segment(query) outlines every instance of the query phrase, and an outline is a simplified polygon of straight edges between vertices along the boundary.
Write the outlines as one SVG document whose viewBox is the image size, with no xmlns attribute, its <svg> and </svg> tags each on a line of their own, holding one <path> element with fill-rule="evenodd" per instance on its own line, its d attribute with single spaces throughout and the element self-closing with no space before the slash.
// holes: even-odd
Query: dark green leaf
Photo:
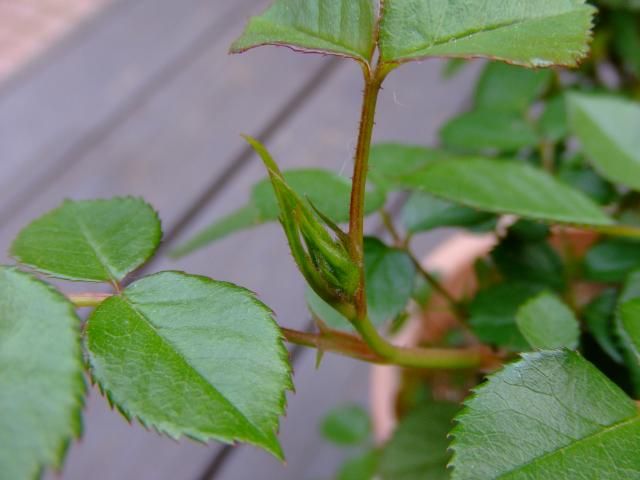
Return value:
<svg viewBox="0 0 640 480">
<path fill-rule="evenodd" d="M 614 289 L 607 289 L 587 305 L 583 311 L 583 317 L 590 332 L 598 344 L 612 359 L 618 363 L 623 363 L 623 358 L 616 343 L 613 333 L 613 329 L 614 311 L 617 304 L 618 292 Z"/>
<path fill-rule="evenodd" d="M 9 480 L 23 480 L 37 478 L 42 469 L 48 467 L 60 468 L 69 442 L 81 434 L 81 412 L 85 390 L 79 326 L 80 322 L 71 304 L 55 290 L 30 275 L 9 267 L 0 267 L 0 477 Z"/>
<path fill-rule="evenodd" d="M 640 364 L 638 356 L 638 351 L 627 331 L 627 327 L 624 324 L 622 314 L 622 306 L 635 299 L 640 298 L 640 270 L 637 270 L 628 275 L 618 299 L 618 308 L 615 317 L 615 329 L 617 336 L 620 341 L 620 349 L 624 358 L 626 366 L 629 370 L 633 388 L 636 395 L 640 395 Z"/>
<path fill-rule="evenodd" d="M 335 409 L 328 413 L 321 425 L 321 432 L 324 438 L 338 445 L 357 445 L 366 442 L 371 434 L 371 424 L 368 412 L 358 405 L 346 405 Z"/>
<path fill-rule="evenodd" d="M 614 36 L 613 41 L 614 51 L 621 60 L 626 71 L 640 78 L 640 57 L 637 52 L 640 51 L 640 29 L 638 26 L 638 16 L 633 15 L 628 12 L 614 12 L 611 16 L 613 34 Z M 640 0 L 627 0 L 630 1 L 635 1 L 635 8 L 640 10 Z"/>
<path fill-rule="evenodd" d="M 507 111 L 495 111 L 494 110 L 477 110 L 463 114 L 449 121 L 443 128 L 440 133 L 442 141 L 447 147 L 467 152 L 515 152 L 523 148 L 535 146 L 539 141 L 538 136 L 533 126 L 526 121 L 521 115 Z"/>
<path fill-rule="evenodd" d="M 539 128 L 542 135 L 548 140 L 554 142 L 558 142 L 567 136 L 569 132 L 565 98 L 561 95 L 553 98 L 547 102 L 544 110 L 538 121 Z"/>
<path fill-rule="evenodd" d="M 489 378 L 466 403 L 466 407 L 457 418 L 458 424 L 453 432 L 453 480 L 486 480 L 499 478 L 572 480 L 583 479 L 613 480 L 638 478 L 640 474 L 640 457 L 636 454 L 640 443 L 640 420 L 636 403 L 592 365 L 575 352 L 563 351 L 551 351 L 523 355 L 523 359 L 506 367 Z"/>
<path fill-rule="evenodd" d="M 175 438 L 185 435 L 203 441 L 213 438 L 225 442 L 243 441 L 262 447 L 279 458 L 283 456 L 276 436 L 279 415 L 284 411 L 286 390 L 291 388 L 290 370 L 279 330 L 273 319 L 271 311 L 248 291 L 231 284 L 175 272 L 163 272 L 142 279 L 132 284 L 121 294 L 104 301 L 89 318 L 87 329 L 89 358 L 93 376 L 114 404 L 128 417 L 136 417 L 143 424 Z"/>
<path fill-rule="evenodd" d="M 484 57 L 526 66 L 543 67 L 554 65 L 575 65 L 587 52 L 587 46 L 594 9 L 586 4 L 584 0 L 511 0 L 479 3 L 475 0 L 451 0 L 434 2 L 430 0 L 386 0 L 380 31 L 380 44 L 382 60 L 386 62 L 403 62 L 431 57 Z"/>
<path fill-rule="evenodd" d="M 622 282 L 630 272 L 640 267 L 640 242 L 631 240 L 619 239 L 605 239 L 594 246 L 588 251 L 584 259 L 585 274 L 589 280 L 604 282 Z"/>
<path fill-rule="evenodd" d="M 607 205 L 616 199 L 616 191 L 614 186 L 605 180 L 590 168 L 577 166 L 564 166 L 558 173 L 558 178 L 574 188 L 581 191 L 596 202 L 602 205 Z"/>
<path fill-rule="evenodd" d="M 543 287 L 535 285 L 513 282 L 509 282 L 493 286 L 478 293 L 469 306 L 469 323 L 475 333 L 483 342 L 517 351 L 528 349 L 528 344 L 520 332 L 516 324 L 516 315 L 520 307 L 527 301 L 541 292 Z"/>
<path fill-rule="evenodd" d="M 403 178 L 402 183 L 407 187 L 420 189 L 451 201 L 479 209 L 497 213 L 510 213 L 537 220 L 584 225 L 609 225 L 614 222 L 595 204 L 581 193 L 570 188 L 542 171 L 526 165 L 513 162 L 476 158 L 443 162 L 435 162 L 416 172 Z"/>
<path fill-rule="evenodd" d="M 636 361 L 640 363 L 640 298 L 636 298 L 621 305 L 620 310 L 620 316 L 622 331 L 625 339 L 632 348 L 636 357 Z"/>
<path fill-rule="evenodd" d="M 533 70 L 497 62 L 489 62 L 485 68 L 477 84 L 475 94 L 475 105 L 477 109 L 512 111 L 522 113 L 526 112 L 532 104 L 548 87 L 554 74 L 549 70 Z"/>
<path fill-rule="evenodd" d="M 573 312 L 556 296 L 545 292 L 527 301 L 518 311 L 516 318 L 518 327 L 526 340 L 534 349 L 551 350 L 565 347 L 572 349 L 577 348 L 580 334 L 579 323 Z"/>
<path fill-rule="evenodd" d="M 403 251 L 388 247 L 376 238 L 369 237 L 364 240 L 366 287 L 370 317 L 374 324 L 379 325 L 394 318 L 405 309 L 413 291 L 413 283 L 416 272 L 415 267 L 410 257 Z"/>
<path fill-rule="evenodd" d="M 427 403 L 417 408 L 406 416 L 398 426 L 392 438 L 384 448 L 380 462 L 379 472 L 384 480 L 446 480 L 450 478 L 450 474 L 446 467 L 450 455 L 447 450 L 448 444 L 447 435 L 453 425 L 452 420 L 454 416 L 460 409 L 458 405 L 446 403 Z"/>
<path fill-rule="evenodd" d="M 472 227 L 490 221 L 493 217 L 493 215 L 446 201 L 442 200 L 424 192 L 417 191 L 412 194 L 403 207 L 402 212 L 402 221 L 409 233 L 416 233 L 426 231 L 441 227 Z"/>
<path fill-rule="evenodd" d="M 559 255 L 546 241 L 529 241 L 523 240 L 513 235 L 509 235 L 491 252 L 491 256 L 498 268 L 505 278 L 516 281 L 522 281 L 544 285 L 556 290 L 562 290 L 565 286 L 565 280 L 564 265 Z"/>
<path fill-rule="evenodd" d="M 11 253 L 19 262 L 56 277 L 74 280 L 109 282 L 119 281 L 144 263 L 154 254 L 162 235 L 159 219 L 153 209 L 140 198 L 115 198 L 108 200 L 66 201 L 59 207 L 36 220 L 22 230 L 12 245 Z"/>
<path fill-rule="evenodd" d="M 342 466 L 337 476 L 337 480 L 373 480 L 377 469 L 378 459 L 378 453 L 375 451 L 369 451 L 361 456 L 346 461 Z"/>
<path fill-rule="evenodd" d="M 606 178 L 614 182 L 636 189 L 640 189 L 640 138 L 637 133 L 640 126 L 640 107 L 638 103 L 615 97 L 580 94 L 575 93 L 569 96 L 569 104 L 570 118 L 573 131 L 579 138 L 586 153 L 598 171 Z"/>
<path fill-rule="evenodd" d="M 351 57 L 364 62 L 368 62 L 373 51 L 376 16 L 372 0 L 333 0 L 329 2 L 321 0 L 276 0 L 271 7 L 261 15 L 251 18 L 242 36 L 233 43 L 230 50 L 234 53 L 240 53 L 254 47 L 265 45 L 287 45 L 297 50 Z"/>
</svg>

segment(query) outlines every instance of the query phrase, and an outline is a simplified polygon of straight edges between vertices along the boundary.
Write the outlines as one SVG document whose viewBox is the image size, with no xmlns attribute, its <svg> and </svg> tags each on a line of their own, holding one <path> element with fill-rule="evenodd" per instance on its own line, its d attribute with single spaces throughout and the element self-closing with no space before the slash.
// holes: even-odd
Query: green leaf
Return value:
<svg viewBox="0 0 640 480">
<path fill-rule="evenodd" d="M 0 267 L 0 446 L 0 477 L 13 480 L 37 478 L 42 469 L 47 467 L 60 468 L 69 442 L 81 434 L 81 412 L 85 390 L 79 326 L 80 322 L 71 304 L 60 294 L 51 287 L 30 275 L 9 267 Z"/>
<path fill-rule="evenodd" d="M 640 0 L 599 0 L 599 3 L 610 6 L 615 8 L 635 10 L 640 10 Z"/>
<path fill-rule="evenodd" d="M 558 172 L 558 178 L 568 185 L 582 192 L 599 204 L 606 205 L 612 202 L 616 199 L 616 190 L 614 186 L 605 180 L 593 170 L 587 166 L 563 166 Z"/>
<path fill-rule="evenodd" d="M 579 323 L 573 312 L 558 298 L 554 295 L 545 292 L 526 302 L 518 311 L 516 318 L 517 324 L 525 339 L 534 349 L 549 350 L 566 347 L 572 349 L 577 348 L 580 334 Z"/>
<path fill-rule="evenodd" d="M 378 454 L 375 450 L 367 452 L 360 456 L 346 461 L 340 469 L 337 476 L 337 480 L 372 480 L 375 476 L 379 459 Z"/>
<path fill-rule="evenodd" d="M 538 121 L 539 130 L 546 139 L 554 142 L 558 142 L 567 136 L 569 132 L 569 127 L 568 123 L 566 102 L 563 94 L 552 98 L 546 104 L 544 110 Z"/>
<path fill-rule="evenodd" d="M 637 348 L 629 334 L 623 320 L 622 313 L 622 306 L 633 300 L 640 298 L 640 270 L 637 270 L 628 275 L 618 299 L 618 308 L 614 318 L 615 324 L 615 329 L 617 336 L 620 341 L 620 349 L 630 373 L 630 377 L 635 394 L 640 396 L 640 365 Z"/>
<path fill-rule="evenodd" d="M 638 103 L 610 96 L 600 96 L 574 93 L 569 96 L 569 110 L 570 120 L 573 131 L 578 137 L 588 157 L 593 163 L 596 169 L 606 178 L 614 182 L 636 189 L 640 189 L 640 138 L 637 134 L 640 123 L 640 107 Z"/>
<path fill-rule="evenodd" d="M 214 222 L 171 252 L 173 257 L 181 257 L 234 233 L 266 223 L 278 220 L 280 212 L 275 194 L 268 178 L 260 181 L 253 187 L 249 204 Z M 335 223 L 341 223 L 349 220 L 349 211 L 351 184 L 348 179 L 328 170 L 316 169 L 294 169 L 283 172 L 283 177 L 290 188 L 299 196 L 306 199 Z M 365 205 L 365 213 L 370 214 L 382 207 L 386 200 L 386 192 L 380 188 L 369 187 L 366 192 Z"/>
<path fill-rule="evenodd" d="M 622 364 L 624 360 L 616 343 L 613 332 L 614 311 L 617 304 L 618 294 L 615 289 L 607 289 L 599 295 L 586 306 L 583 311 L 583 316 L 586 324 L 590 332 L 600 347 L 616 362 Z"/>
<path fill-rule="evenodd" d="M 452 154 L 442 150 L 432 149 L 420 146 L 400 144 L 398 143 L 383 143 L 373 145 L 370 152 L 369 167 L 370 168 L 369 177 L 373 183 L 385 190 L 392 190 L 401 188 L 396 184 L 400 178 L 424 167 L 434 161 L 454 158 Z"/>
<path fill-rule="evenodd" d="M 500 271 L 506 279 L 544 285 L 559 291 L 565 288 L 565 274 L 563 261 L 556 251 L 545 240 L 535 241 L 524 240 L 513 234 L 509 234 L 491 253 L 491 257 Z"/>
<path fill-rule="evenodd" d="M 450 148 L 468 152 L 490 152 L 495 151 L 508 153 L 517 151 L 523 148 L 535 146 L 539 141 L 536 131 L 521 115 L 510 111 L 476 110 L 458 116 L 446 123 L 440 133 L 443 144 Z"/>
<path fill-rule="evenodd" d="M 410 257 L 404 252 L 398 249 L 388 247 L 378 239 L 368 236 L 364 241 L 364 251 L 366 286 L 370 320 L 378 326 L 394 318 L 405 309 L 413 291 L 413 285 L 416 272 L 415 267 Z"/>
<path fill-rule="evenodd" d="M 420 189 L 454 202 L 487 211 L 498 213 L 510 213 L 537 220 L 582 225 L 609 225 L 615 223 L 596 204 L 579 192 L 574 190 L 542 171 L 526 165 L 513 162 L 478 158 L 441 162 L 435 162 L 416 172 L 403 178 L 402 183 L 407 187 Z"/>
<path fill-rule="evenodd" d="M 640 242 L 631 240 L 621 239 L 606 239 L 591 247 L 584 258 L 584 262 L 585 276 L 590 280 L 602 282 L 620 282 L 624 280 L 630 272 L 640 267 Z"/>
<path fill-rule="evenodd" d="M 565 351 L 550 351 L 522 355 L 522 359 L 490 377 L 466 403 L 466 407 L 457 418 L 458 424 L 453 431 L 453 480 L 536 479 L 572 480 L 577 478 L 607 480 L 638 478 L 640 474 L 640 458 L 637 454 L 640 435 L 640 420 L 636 403 L 592 365 L 575 352 Z"/>
<path fill-rule="evenodd" d="M 536 99 L 547 89 L 553 76 L 551 70 L 533 70 L 497 62 L 490 62 L 484 69 L 477 84 L 475 92 L 475 109 L 498 110 L 525 113 Z"/>
<path fill-rule="evenodd" d="M 390 441 L 385 445 L 380 462 L 379 471 L 383 480 L 446 480 L 450 478 L 450 474 L 446 468 L 450 455 L 447 450 L 448 444 L 447 435 L 452 426 L 452 420 L 454 416 L 460 409 L 458 405 L 447 403 L 427 403 L 420 406 L 408 414 L 400 423 L 396 429 Z"/>
<path fill-rule="evenodd" d="M 517 351 L 526 350 L 529 345 L 520 332 L 516 324 L 516 315 L 520 307 L 527 301 L 539 293 L 544 288 L 540 286 L 510 281 L 512 282 L 495 285 L 479 292 L 469 306 L 469 323 L 475 333 L 483 342 Z"/>
<path fill-rule="evenodd" d="M 249 204 L 218 220 L 201 231 L 186 242 L 180 245 L 169 254 L 173 257 L 181 257 L 234 233 L 259 225 L 265 222 L 262 218 L 258 209 L 254 204 Z"/>
<path fill-rule="evenodd" d="M 163 272 L 142 279 L 132 284 L 121 294 L 104 301 L 89 318 L 87 328 L 87 344 L 92 375 L 110 400 L 125 416 L 138 418 L 142 424 L 175 438 L 185 435 L 201 441 L 213 438 L 227 443 L 241 441 L 262 447 L 280 459 L 282 452 L 277 440 L 278 418 L 283 412 L 285 404 L 285 391 L 291 387 L 290 369 L 280 331 L 272 318 L 272 312 L 250 292 L 231 284 L 176 272 Z"/>
<path fill-rule="evenodd" d="M 445 200 L 442 200 L 424 192 L 417 191 L 412 193 L 402 209 L 401 217 L 404 225 L 408 232 L 413 233 L 423 232 L 442 227 L 471 227 L 488 222 L 493 218 L 493 215 L 470 208 L 455 204 Z"/>
<path fill-rule="evenodd" d="M 259 16 L 251 18 L 243 34 L 231 46 L 231 53 L 240 53 L 252 48 L 264 45 L 286 45 L 296 50 L 350 57 L 365 63 L 369 63 L 374 47 L 374 31 L 376 19 L 372 0 L 333 0 L 329 2 L 318 0 L 276 0 L 271 7 Z"/>
<path fill-rule="evenodd" d="M 611 19 L 613 35 L 613 47 L 616 54 L 621 60 L 626 71 L 640 78 L 640 57 L 637 53 L 640 49 L 640 30 L 638 27 L 638 17 L 630 14 L 629 12 L 612 12 Z M 640 0 L 636 0 L 635 8 L 640 11 Z"/>
<path fill-rule="evenodd" d="M 65 201 L 61 206 L 37 219 L 21 231 L 11 247 L 11 253 L 19 262 L 56 277 L 72 280 L 107 282 L 117 282 L 146 262 L 156 251 L 162 235 L 160 222 L 154 210 L 141 199 L 128 197 L 107 200 Z"/>
<path fill-rule="evenodd" d="M 300 197 L 308 199 L 314 206 L 335 223 L 347 222 L 349 218 L 349 209 L 351 189 L 351 183 L 349 179 L 327 170 L 317 169 L 301 169 L 282 172 L 286 182 Z M 251 197 L 251 203 L 255 205 L 264 221 L 276 221 L 280 214 L 278 203 L 269 179 L 265 179 L 254 186 Z M 365 200 L 365 213 L 370 213 L 376 211 L 384 204 L 386 195 L 380 188 L 368 188 Z"/>
<path fill-rule="evenodd" d="M 412 295 L 416 270 L 411 258 L 404 252 L 398 249 L 389 247 L 376 238 L 366 237 L 364 241 L 365 277 L 368 305 L 368 311 L 371 321 L 377 326 L 381 326 L 386 322 L 393 319 L 405 309 Z M 331 327 L 343 329 L 351 329 L 349 321 L 326 302 L 317 296 L 307 292 L 307 303 L 312 313 L 317 316 Z"/>
<path fill-rule="evenodd" d="M 324 438 L 333 443 L 345 446 L 362 444 L 368 440 L 372 430 L 368 412 L 360 406 L 356 405 L 347 405 L 336 408 L 328 413 L 322 422 L 321 427 L 321 432 Z"/>
<path fill-rule="evenodd" d="M 544 67 L 554 65 L 574 66 L 586 54 L 594 8 L 585 4 L 585 0 L 507 0 L 499 2 L 481 2 L 471 0 L 385 0 L 379 40 L 383 62 L 404 62 L 432 57 L 483 57 L 531 67 Z"/>
<path fill-rule="evenodd" d="M 632 348 L 638 362 L 640 362 L 640 299 L 636 298 L 621 305 L 620 312 L 621 325 L 624 336 L 628 343 Z"/>
</svg>

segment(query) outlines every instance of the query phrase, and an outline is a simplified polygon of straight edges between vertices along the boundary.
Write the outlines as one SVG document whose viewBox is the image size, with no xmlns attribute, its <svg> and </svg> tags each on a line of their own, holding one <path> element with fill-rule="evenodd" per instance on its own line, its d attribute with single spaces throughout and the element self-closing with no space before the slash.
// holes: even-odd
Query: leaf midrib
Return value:
<svg viewBox="0 0 640 480">
<path fill-rule="evenodd" d="M 160 333 L 156 327 L 147 317 L 144 313 L 138 310 L 132 300 L 126 297 L 125 292 L 120 295 L 122 299 L 142 321 L 144 321 L 162 342 L 169 346 L 179 359 L 201 379 L 207 387 L 214 391 L 217 395 L 227 403 L 230 408 L 234 411 L 250 425 L 267 446 L 271 443 L 269 438 L 265 437 L 265 433 L 250 419 L 239 409 L 202 374 L 198 369 L 194 367 L 177 347 Z"/>
<path fill-rule="evenodd" d="M 99 244 L 93 236 L 86 224 L 85 224 L 80 211 L 75 213 L 74 218 L 80 230 L 87 242 L 94 252 L 97 259 L 102 265 L 106 273 L 114 283 L 118 281 L 118 276 L 112 270 L 109 264 L 108 257 L 103 253 Z"/>
<path fill-rule="evenodd" d="M 536 463 L 542 463 L 546 459 L 559 454 L 563 454 L 569 449 L 575 447 L 581 443 L 612 432 L 619 428 L 622 428 L 634 422 L 640 421 L 640 416 L 638 415 L 610 425 L 602 429 L 552 451 L 545 453 L 530 460 L 523 464 L 519 465 L 512 469 L 501 474 L 497 479 L 508 478 L 508 476 Z"/>
<path fill-rule="evenodd" d="M 465 40 L 478 34 L 487 33 L 502 29 L 535 21 L 546 19 L 552 19 L 579 12 L 578 8 L 558 14 L 528 18 L 497 24 L 483 28 L 468 30 L 462 34 L 458 35 L 453 35 L 425 46 L 416 47 L 399 54 L 403 57 L 406 57 L 418 54 L 422 51 L 430 49 L 460 40 Z"/>
</svg>

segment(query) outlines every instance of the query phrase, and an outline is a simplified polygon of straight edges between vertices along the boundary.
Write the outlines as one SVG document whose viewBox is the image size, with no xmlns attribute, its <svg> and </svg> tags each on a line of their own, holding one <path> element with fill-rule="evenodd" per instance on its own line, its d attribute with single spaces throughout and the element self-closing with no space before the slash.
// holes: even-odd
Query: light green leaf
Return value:
<svg viewBox="0 0 640 480">
<path fill-rule="evenodd" d="M 285 45 L 297 50 L 349 57 L 368 63 L 373 52 L 376 17 L 374 10 L 374 3 L 370 0 L 333 0 L 328 2 L 323 0 L 276 0 L 262 15 L 251 18 L 242 36 L 235 41 L 231 47 L 231 53 L 240 53 L 255 47 L 265 45 Z"/>
<path fill-rule="evenodd" d="M 362 444 L 368 440 L 372 430 L 371 423 L 368 412 L 360 406 L 356 405 L 346 405 L 336 408 L 328 413 L 322 422 L 321 427 L 321 432 L 324 438 L 335 444 L 345 446 Z"/>
<path fill-rule="evenodd" d="M 553 76 L 551 70 L 533 70 L 498 62 L 490 62 L 484 69 L 477 84 L 475 92 L 475 109 L 510 111 L 520 113 L 525 113 L 536 99 L 546 90 Z"/>
<path fill-rule="evenodd" d="M 380 325 L 387 321 L 392 319 L 405 309 L 413 291 L 413 285 L 416 272 L 415 267 L 410 257 L 404 252 L 398 249 L 388 247 L 378 239 L 368 236 L 364 241 L 364 251 L 366 287 L 369 311 L 369 316 L 374 324 Z"/>
<path fill-rule="evenodd" d="M 624 281 L 628 274 L 634 270 L 640 267 L 640 242 L 632 240 L 620 239 L 606 239 L 591 247 L 584 258 L 584 264 L 585 276 L 590 280 L 602 282 L 619 282 Z"/>
<path fill-rule="evenodd" d="M 516 282 L 512 282 L 495 285 L 479 292 L 469 306 L 469 323 L 477 337 L 484 342 L 516 351 L 527 350 L 528 344 L 520 332 L 516 324 L 516 315 L 520 307 L 530 299 L 539 294 L 543 287 L 536 285 Z"/>
<path fill-rule="evenodd" d="M 181 257 L 234 233 L 266 223 L 276 221 L 281 213 L 269 178 L 259 181 L 253 188 L 249 204 L 216 221 L 176 248 L 170 254 L 175 257 Z M 348 179 L 328 170 L 316 169 L 294 169 L 283 172 L 284 180 L 299 196 L 308 200 L 320 211 L 336 223 L 342 223 L 349 220 L 349 211 L 351 184 Z M 386 193 L 382 188 L 370 186 L 367 190 L 365 201 L 365 213 L 369 214 L 376 211 L 383 206 L 386 200 Z"/>
<path fill-rule="evenodd" d="M 471 0 L 385 0 L 380 32 L 380 45 L 382 60 L 386 62 L 404 62 L 432 57 L 484 57 L 532 67 L 544 67 L 554 65 L 566 65 L 573 66 L 586 54 L 594 8 L 585 4 L 585 0 L 507 0 L 499 2 Z"/>
<path fill-rule="evenodd" d="M 284 411 L 286 390 L 291 388 L 290 368 L 279 330 L 273 319 L 271 311 L 248 291 L 231 284 L 176 272 L 163 272 L 142 279 L 132 284 L 121 294 L 104 301 L 89 318 L 87 328 L 89 359 L 93 376 L 113 404 L 128 417 L 135 417 L 143 424 L 175 438 L 185 435 L 201 441 L 216 439 L 228 443 L 240 441 L 259 446 L 282 459 L 282 452 L 277 440 L 278 418 Z"/>
<path fill-rule="evenodd" d="M 524 337 L 534 349 L 551 350 L 565 347 L 572 349 L 577 348 L 580 334 L 579 323 L 573 312 L 556 296 L 545 292 L 526 302 L 518 311 L 516 318 L 517 325 Z"/>
<path fill-rule="evenodd" d="M 428 403 L 418 407 L 407 415 L 399 424 L 391 439 L 384 447 L 380 462 L 379 471 L 383 480 L 446 480 L 450 478 L 450 474 L 446 467 L 449 457 L 447 435 L 453 425 L 453 417 L 460 409 L 458 405 L 447 403 Z"/>
<path fill-rule="evenodd" d="M 536 145 L 539 141 L 536 131 L 521 115 L 510 111 L 476 110 L 458 116 L 446 123 L 440 133 L 443 144 L 450 148 L 468 152 L 515 152 L 523 148 Z"/>
<path fill-rule="evenodd" d="M 403 207 L 401 215 L 403 224 L 409 233 L 416 233 L 426 231 L 441 227 L 471 227 L 488 222 L 494 217 L 493 215 L 443 200 L 421 191 L 417 191 L 412 193 Z"/>
<path fill-rule="evenodd" d="M 172 257 L 181 257 L 234 233 L 259 225 L 265 222 L 261 217 L 260 212 L 252 203 L 235 211 L 211 224 L 186 242 L 180 245 L 170 253 Z"/>
<path fill-rule="evenodd" d="M 400 144 L 398 143 L 380 143 L 372 146 L 370 154 L 369 165 L 370 170 L 369 177 L 373 183 L 385 190 L 399 189 L 397 183 L 398 179 L 424 167 L 430 163 L 439 160 L 447 160 L 455 157 L 450 153 L 442 150 L 428 148 L 420 146 Z"/>
<path fill-rule="evenodd" d="M 0 477 L 9 480 L 23 480 L 37 478 L 42 469 L 47 467 L 60 468 L 69 442 L 81 434 L 81 412 L 85 390 L 80 339 L 80 322 L 71 304 L 54 289 L 30 275 L 9 267 L 0 267 Z"/>
<path fill-rule="evenodd" d="M 317 169 L 286 170 L 283 174 L 285 181 L 300 197 L 308 199 L 314 206 L 335 223 L 341 223 L 349 220 L 349 208 L 351 188 L 351 181 L 347 178 L 327 170 Z M 260 218 L 266 221 L 274 221 L 278 219 L 280 211 L 270 180 L 266 179 L 256 184 L 252 192 L 251 201 L 260 213 Z M 380 188 L 368 188 L 365 200 L 365 213 L 370 213 L 377 210 L 384 204 L 386 196 Z"/>
<path fill-rule="evenodd" d="M 596 168 L 604 177 L 616 183 L 628 186 L 636 190 L 640 189 L 640 137 L 637 133 L 640 128 L 640 104 L 616 97 L 581 94 L 574 93 L 569 96 L 569 112 L 571 127 L 580 140 L 585 152 Z"/>
<path fill-rule="evenodd" d="M 107 200 L 65 201 L 61 206 L 37 219 L 21 231 L 11 247 L 11 253 L 19 262 L 56 277 L 72 280 L 107 282 L 117 282 L 146 262 L 154 253 L 158 246 L 162 235 L 160 222 L 154 210 L 141 199 L 128 197 Z"/>
<path fill-rule="evenodd" d="M 582 225 L 609 225 L 615 223 L 597 205 L 581 193 L 570 188 L 544 172 L 529 166 L 511 161 L 504 161 L 476 158 L 432 163 L 421 170 L 403 178 L 402 182 L 406 187 L 421 189 L 442 198 L 475 208 L 496 213 L 511 213 L 527 218 L 545 221 Z"/>
<path fill-rule="evenodd" d="M 466 403 L 466 407 L 457 418 L 458 424 L 453 431 L 453 480 L 533 479 L 575 480 L 579 478 L 605 480 L 640 478 L 640 457 L 637 453 L 640 442 L 640 420 L 636 403 L 604 375 L 577 353 L 568 351 L 550 351 L 522 355 L 522 359 L 490 377 Z"/>
<path fill-rule="evenodd" d="M 638 362 L 640 362 L 640 298 L 636 298 L 621 305 L 620 309 L 620 313 L 621 326 L 623 330 L 624 336 L 632 348 Z"/>
</svg>

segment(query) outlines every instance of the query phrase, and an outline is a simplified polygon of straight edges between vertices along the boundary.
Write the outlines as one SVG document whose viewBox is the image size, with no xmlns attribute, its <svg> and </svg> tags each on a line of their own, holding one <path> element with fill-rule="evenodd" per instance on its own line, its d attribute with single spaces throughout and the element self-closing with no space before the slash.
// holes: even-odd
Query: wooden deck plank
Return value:
<svg viewBox="0 0 640 480">
<path fill-rule="evenodd" d="M 226 3 L 222 6 L 211 0 L 186 0 L 179 2 L 168 0 L 130 0 L 113 7 L 103 22 L 93 22 L 91 34 L 79 33 L 81 42 L 69 43 L 66 52 L 57 52 L 56 61 L 45 65 L 0 92 L 0 190 L 4 199 L 0 208 L 0 224 L 28 201 L 31 190 L 44 188 L 51 177 L 68 168 L 108 132 L 114 129 L 158 89 L 231 28 L 240 29 L 245 17 L 265 3 L 246 0 Z"/>
</svg>

